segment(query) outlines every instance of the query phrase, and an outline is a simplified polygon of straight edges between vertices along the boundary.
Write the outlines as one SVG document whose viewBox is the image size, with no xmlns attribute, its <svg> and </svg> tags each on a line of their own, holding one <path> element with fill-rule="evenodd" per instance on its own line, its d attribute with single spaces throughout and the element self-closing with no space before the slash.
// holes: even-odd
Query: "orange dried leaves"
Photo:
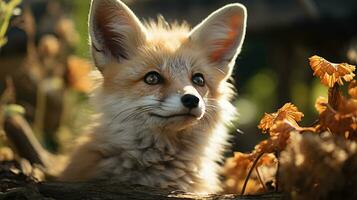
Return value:
<svg viewBox="0 0 357 200">
<path fill-rule="evenodd" d="M 233 157 L 227 159 L 223 170 L 226 180 L 224 183 L 225 193 L 240 193 L 244 184 L 245 180 L 248 175 L 250 170 L 253 166 L 253 162 L 254 158 L 251 154 L 246 154 L 239 152 L 235 152 Z M 248 183 L 246 187 L 245 194 L 254 194 L 261 193 L 267 190 L 265 187 L 269 182 L 273 182 L 276 173 L 277 167 L 277 160 L 273 154 L 264 154 L 257 163 Z"/>
<path fill-rule="evenodd" d="M 258 127 L 265 133 L 269 133 L 269 139 L 263 141 L 256 145 L 254 150 L 251 154 L 235 153 L 234 157 L 228 159 L 224 168 L 224 175 L 228 178 L 225 183 L 226 191 L 231 192 L 240 192 L 241 188 L 243 194 L 245 189 L 250 194 L 259 192 L 263 190 L 268 191 L 264 185 L 265 181 L 262 181 L 260 176 L 266 176 L 266 172 L 259 173 L 258 166 L 266 166 L 274 172 L 271 180 L 275 181 L 274 177 L 277 168 L 274 164 L 278 163 L 275 156 L 279 157 L 280 152 L 285 152 L 289 144 L 294 145 L 294 141 L 289 138 L 293 132 L 301 133 L 305 132 L 320 133 L 328 131 L 335 135 L 341 135 L 348 139 L 357 141 L 357 83 L 354 79 L 355 66 L 345 63 L 337 64 L 331 63 L 323 58 L 318 56 L 312 56 L 310 59 L 310 66 L 314 71 L 314 75 L 320 78 L 322 83 L 329 87 L 328 99 L 320 97 L 316 100 L 315 108 L 319 113 L 319 122 L 313 127 L 300 127 L 298 124 L 301 120 L 304 114 L 297 109 L 297 107 L 290 103 L 286 104 L 275 113 L 265 113 Z M 344 97 L 340 89 L 339 85 L 343 85 L 343 81 L 350 82 L 348 92 L 351 98 Z M 269 158 L 268 155 L 272 156 L 276 159 Z"/>
<path fill-rule="evenodd" d="M 355 66 L 347 64 L 348 63 L 342 63 L 338 64 L 332 63 L 323 58 L 316 55 L 313 56 L 309 58 L 310 61 L 310 65 L 314 72 L 314 75 L 320 78 L 321 79 L 321 83 L 329 87 L 333 87 L 334 84 L 337 83 L 340 85 L 343 85 L 343 80 L 347 81 L 348 82 L 352 80 L 356 74 L 352 73 L 355 71 Z"/>
<path fill-rule="evenodd" d="M 300 128 L 297 122 L 301 121 L 304 114 L 297 109 L 297 107 L 290 103 L 286 103 L 285 105 L 276 112 L 271 114 L 266 113 L 262 119 L 258 127 L 264 132 L 269 131 L 270 136 L 269 140 L 262 142 L 256 146 L 255 150 L 257 153 L 260 152 L 270 153 L 283 150 L 287 144 L 287 141 L 289 137 L 289 133 L 294 130 L 299 130 Z"/>
<path fill-rule="evenodd" d="M 255 148 L 255 154 L 279 152 L 285 149 L 290 135 L 290 132 L 295 131 L 301 132 L 306 131 L 310 131 L 314 133 L 315 129 L 311 127 L 300 127 L 297 122 L 301 121 L 304 114 L 297 109 L 297 107 L 290 103 L 286 103 L 285 105 L 276 112 L 271 114 L 266 113 L 262 119 L 258 127 L 264 132 L 268 131 L 270 135 L 269 139 L 258 144 Z"/>
<path fill-rule="evenodd" d="M 291 123 L 295 124 L 300 121 L 304 115 L 302 112 L 298 111 L 297 107 L 290 103 L 286 103 L 283 107 L 278 110 L 277 112 L 268 114 L 269 113 L 265 113 L 258 127 L 258 128 L 262 129 L 264 133 L 270 130 L 270 132 L 276 122 L 286 120 Z"/>
<path fill-rule="evenodd" d="M 356 139 L 357 125 L 357 85 L 356 80 L 353 80 L 355 73 L 354 75 L 355 66 L 346 63 L 338 64 L 331 63 L 324 59 L 318 56 L 312 56 L 310 59 L 310 65 L 314 71 L 314 75 L 320 78 L 322 83 L 330 87 L 328 96 L 328 100 L 321 97 L 318 98 L 315 104 L 315 108 L 319 113 L 319 124 L 317 128 L 321 131 L 329 131 L 335 134 L 342 135 L 349 139 Z M 348 92 L 352 98 L 348 98 L 343 96 L 337 84 L 343 85 L 343 80 L 349 82 Z"/>
<path fill-rule="evenodd" d="M 357 99 L 347 99 L 341 96 L 339 103 L 336 109 L 333 108 L 328 104 L 327 99 L 321 97 L 317 99 L 315 106 L 320 115 L 319 116 L 319 124 L 318 129 L 321 131 L 329 131 L 335 134 L 343 135 L 348 139 L 357 139 Z"/>
</svg>

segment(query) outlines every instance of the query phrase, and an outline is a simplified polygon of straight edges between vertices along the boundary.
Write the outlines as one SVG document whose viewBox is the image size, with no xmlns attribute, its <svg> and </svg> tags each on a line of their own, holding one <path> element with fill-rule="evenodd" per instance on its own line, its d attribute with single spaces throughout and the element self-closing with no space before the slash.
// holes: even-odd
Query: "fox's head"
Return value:
<svg viewBox="0 0 357 200">
<path fill-rule="evenodd" d="M 191 30 L 185 25 L 168 25 L 164 20 L 160 20 L 156 23 L 150 22 L 144 25 L 138 19 L 126 5 L 118 0 L 92 0 L 89 22 L 89 27 L 91 50 L 95 65 L 103 75 L 103 83 L 101 87 L 101 94 L 97 96 L 99 100 L 104 113 L 112 118 L 110 123 L 118 123 L 136 121 L 136 124 L 150 129 L 178 131 L 186 129 L 198 124 L 202 124 L 217 120 L 221 111 L 220 105 L 226 103 L 230 90 L 230 86 L 226 81 L 230 77 L 235 60 L 241 48 L 245 36 L 246 18 L 246 8 L 240 4 L 230 4 L 214 12 L 198 25 Z"/>
</svg>

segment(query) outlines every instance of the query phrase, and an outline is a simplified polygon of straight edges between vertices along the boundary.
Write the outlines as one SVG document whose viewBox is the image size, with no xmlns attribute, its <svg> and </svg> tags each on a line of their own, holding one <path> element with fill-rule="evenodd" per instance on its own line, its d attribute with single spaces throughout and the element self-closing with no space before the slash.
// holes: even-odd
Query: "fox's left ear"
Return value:
<svg viewBox="0 0 357 200">
<path fill-rule="evenodd" d="M 190 40 L 198 45 L 205 50 L 211 62 L 216 63 L 225 73 L 229 74 L 233 67 L 235 59 L 239 53 L 245 36 L 247 13 L 246 8 L 242 4 L 234 3 L 235 4 L 230 4 L 223 7 L 214 12 L 192 30 L 190 34 Z"/>
</svg>

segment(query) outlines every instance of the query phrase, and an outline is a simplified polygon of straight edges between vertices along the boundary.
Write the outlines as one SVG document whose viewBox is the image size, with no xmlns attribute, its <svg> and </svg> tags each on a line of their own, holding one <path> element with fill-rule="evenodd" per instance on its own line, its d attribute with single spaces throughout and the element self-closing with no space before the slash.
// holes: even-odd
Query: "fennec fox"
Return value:
<svg viewBox="0 0 357 200">
<path fill-rule="evenodd" d="M 131 184 L 136 184 L 194 192 L 219 192 L 220 188 L 218 173 L 219 169 L 217 162 L 222 159 L 222 154 L 227 144 L 228 134 L 225 126 L 232 118 L 235 110 L 229 101 L 232 91 L 231 86 L 227 81 L 231 74 L 235 61 L 244 40 L 247 14 L 244 6 L 238 3 L 226 5 L 213 13 L 191 30 L 185 25 L 169 25 L 163 20 L 142 24 L 130 9 L 119 0 L 92 0 L 89 18 L 89 31 L 92 57 L 102 79 L 93 96 L 93 102 L 100 117 L 85 142 L 78 147 L 71 157 L 69 164 L 60 175 L 60 180 L 79 181 L 97 179 L 110 179 Z"/>
</svg>

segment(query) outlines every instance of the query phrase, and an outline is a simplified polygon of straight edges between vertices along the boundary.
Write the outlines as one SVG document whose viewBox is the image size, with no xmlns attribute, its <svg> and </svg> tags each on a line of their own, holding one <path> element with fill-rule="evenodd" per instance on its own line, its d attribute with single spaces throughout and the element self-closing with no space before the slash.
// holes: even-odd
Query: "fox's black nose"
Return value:
<svg viewBox="0 0 357 200">
<path fill-rule="evenodd" d="M 193 95 L 189 94 L 185 94 L 185 95 L 181 97 L 181 101 L 184 106 L 190 109 L 198 107 L 199 103 L 199 98 Z"/>
</svg>

